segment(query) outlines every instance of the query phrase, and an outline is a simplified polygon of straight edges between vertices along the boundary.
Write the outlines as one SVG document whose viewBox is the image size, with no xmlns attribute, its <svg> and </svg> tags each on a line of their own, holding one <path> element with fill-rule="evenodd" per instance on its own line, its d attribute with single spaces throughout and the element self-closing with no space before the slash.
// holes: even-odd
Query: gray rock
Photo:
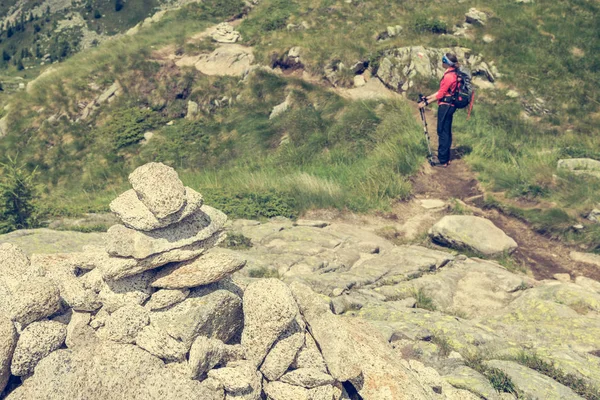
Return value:
<svg viewBox="0 0 600 400">
<path fill-rule="evenodd" d="M 192 379 L 202 379 L 209 371 L 218 366 L 223 366 L 232 361 L 236 361 L 241 360 L 244 356 L 244 352 L 241 346 L 237 345 L 225 345 L 221 340 L 208 338 L 203 336 L 198 336 L 194 342 L 190 350 L 188 363 Z"/>
<path fill-rule="evenodd" d="M 88 346 L 97 339 L 94 330 L 89 325 L 92 316 L 89 313 L 73 311 L 69 322 L 67 328 L 66 338 L 65 342 L 68 348 L 73 348 L 79 346 Z"/>
<path fill-rule="evenodd" d="M 39 362 L 34 375 L 25 381 L 24 384 L 8 395 L 6 400 L 19 400 L 42 399 L 50 400 L 61 399 L 79 400 L 100 399 L 123 400 L 139 399 L 154 400 L 224 400 L 223 391 L 213 390 L 205 385 L 181 375 L 165 365 L 162 361 L 136 346 L 119 344 L 112 342 L 100 342 L 95 348 L 80 348 L 56 351 Z"/>
<path fill-rule="evenodd" d="M 516 242 L 493 224 L 491 221 L 480 217 L 465 215 L 452 215 L 450 216 L 445 216 L 430 229 L 429 234 L 433 240 L 446 244 L 452 247 L 473 249 L 485 255 L 495 255 L 514 251 L 518 246 Z"/>
<path fill-rule="evenodd" d="M 320 386 L 332 384 L 334 383 L 333 377 L 316 369 L 306 368 L 301 368 L 285 373 L 280 379 L 280 381 L 286 383 L 310 389 Z"/>
<path fill-rule="evenodd" d="M 106 249 L 112 256 L 131 257 L 138 259 L 143 259 L 155 254 L 161 253 L 191 245 L 209 238 L 219 231 L 228 219 L 223 213 L 211 207 L 204 205 L 201 209 L 179 223 L 163 228 L 149 232 L 139 232 L 121 225 L 115 225 L 108 230 Z"/>
<path fill-rule="evenodd" d="M 569 388 L 557 382 L 550 378 L 517 363 L 509 361 L 492 360 L 485 363 L 489 367 L 500 369 L 509 376 L 518 389 L 522 391 L 526 396 L 530 396 L 532 399 L 547 400 L 579 400 L 583 399 Z"/>
<path fill-rule="evenodd" d="M 572 251 L 569 255 L 570 258 L 575 261 L 593 265 L 597 267 L 600 267 L 600 255 L 595 254 L 591 253 L 587 253 Z"/>
<path fill-rule="evenodd" d="M 336 386 L 330 385 L 323 385 L 325 386 L 320 386 L 309 390 L 309 400 L 341 400 L 350 398 L 346 393 L 346 397 L 342 397 L 342 390 Z M 340 387 L 342 386 L 338 384 Z"/>
<path fill-rule="evenodd" d="M 350 336 L 347 330 L 341 324 L 341 320 L 333 315 L 329 309 L 328 304 L 318 299 L 314 292 L 308 286 L 295 282 L 290 286 L 294 296 L 299 306 L 300 310 L 308 325 L 309 330 L 321 351 L 329 371 L 334 378 L 341 382 L 358 378 L 362 371 L 357 362 L 357 356 Z"/>
<path fill-rule="evenodd" d="M 276 382 L 269 382 L 264 385 L 264 390 L 267 395 L 269 400 L 310 400 L 309 396 L 309 392 L 307 389 L 297 386 L 291 385 L 286 383 L 280 382 L 274 381 Z"/>
<path fill-rule="evenodd" d="M 301 348 L 291 366 L 292 369 L 309 368 L 318 370 L 324 373 L 328 372 L 324 359 L 315 341 L 310 333 L 306 333 L 304 346 Z"/>
<path fill-rule="evenodd" d="M 586 158 L 578 158 L 576 159 L 563 159 L 559 160 L 557 166 L 558 170 L 567 171 L 577 175 L 587 175 L 596 177 L 600 177 L 600 161 L 592 159 Z"/>
<path fill-rule="evenodd" d="M 11 243 L 18 246 L 27 254 L 31 256 L 36 253 L 58 253 L 81 252 L 84 245 L 103 245 L 106 233 L 102 232 L 94 232 L 88 233 L 69 231 L 59 231 L 46 228 L 41 228 L 37 229 L 26 229 L 14 231 L 4 235 L 0 235 L 0 242 Z"/>
<path fill-rule="evenodd" d="M 239 296 L 226 290 L 216 290 L 207 294 L 202 291 L 193 291 L 187 299 L 171 307 L 151 313 L 151 321 L 153 325 L 163 330 L 174 338 L 184 343 L 188 350 L 198 335 L 214 338 L 227 342 L 241 331 L 243 323 L 242 302 Z"/>
<path fill-rule="evenodd" d="M 173 249 L 162 253 L 152 255 L 146 258 L 139 260 L 132 257 L 126 257 L 110 256 L 103 250 L 101 255 L 98 254 L 96 260 L 98 268 L 102 271 L 103 277 L 107 280 L 116 280 L 136 275 L 145 271 L 157 268 L 172 262 L 180 262 L 190 260 L 199 256 L 206 250 L 218 245 L 225 237 L 223 233 L 218 232 L 206 239 L 180 248 Z"/>
<path fill-rule="evenodd" d="M 153 355 L 168 362 L 179 362 L 184 360 L 188 349 L 184 344 L 176 340 L 163 331 L 151 325 L 147 325 L 138 333 L 135 339 L 135 343 L 141 348 Z"/>
<path fill-rule="evenodd" d="M 179 222 L 190 215 L 196 212 L 203 204 L 203 199 L 201 194 L 186 186 L 185 191 L 185 200 L 184 205 L 180 210 L 161 219 L 157 218 L 145 205 L 138 197 L 136 193 L 133 189 L 126 191 L 110 203 L 110 208 L 119 218 L 125 226 L 136 230 L 149 231 L 165 227 Z"/>
<path fill-rule="evenodd" d="M 475 8 L 470 8 L 468 12 L 465 15 L 466 22 L 470 24 L 477 24 L 483 26 L 485 26 L 487 21 L 487 15 L 483 12 L 480 11 Z"/>
<path fill-rule="evenodd" d="M 172 168 L 161 163 L 156 163 L 152 162 L 139 167 L 129 175 L 129 180 L 138 197 L 159 220 L 179 211 L 184 206 L 185 198 L 185 189 L 176 171 Z"/>
<path fill-rule="evenodd" d="M 316 220 L 298 219 L 295 223 L 296 226 L 304 226 L 318 228 L 323 228 L 330 225 L 330 223 L 326 221 Z"/>
<path fill-rule="evenodd" d="M 193 101 L 188 101 L 187 106 L 186 120 L 187 119 L 192 119 L 198 114 L 199 110 L 199 104 Z"/>
<path fill-rule="evenodd" d="M 224 22 L 217 25 L 214 30 L 210 35 L 213 40 L 220 43 L 234 43 L 239 40 L 241 36 L 240 33 L 234 30 L 233 26 L 226 22 Z"/>
<path fill-rule="evenodd" d="M 145 305 L 145 307 L 152 311 L 159 310 L 176 304 L 181 302 L 187 298 L 190 293 L 190 289 L 175 289 L 171 290 L 167 289 L 162 289 L 152 294 L 151 298 Z"/>
<path fill-rule="evenodd" d="M 262 362 L 273 344 L 289 326 L 298 314 L 298 307 L 288 286 L 277 279 L 264 279 L 252 283 L 246 288 L 243 299 L 244 321 L 241 343 L 247 350 L 249 359 L 258 367 Z"/>
<path fill-rule="evenodd" d="M 600 294 L 600 282 L 597 281 L 583 276 L 579 276 L 575 278 L 575 283 L 580 286 L 592 292 L 595 292 Z"/>
<path fill-rule="evenodd" d="M 273 119 L 284 113 L 289 109 L 291 101 L 291 99 L 290 95 L 288 95 L 283 103 L 277 105 L 273 108 L 269 117 L 269 119 Z"/>
<path fill-rule="evenodd" d="M 30 266 L 30 261 L 26 254 L 21 249 L 15 245 L 7 243 L 2 243 L 0 246 L 0 286 L 4 286 L 8 288 L 9 292 L 14 292 L 21 283 L 29 278 L 42 276 L 41 271 L 35 268 Z"/>
<path fill-rule="evenodd" d="M 4 389 L 10 376 L 10 368 L 15 347 L 17 343 L 18 336 L 13 324 L 11 321 L 0 314 L 0 394 Z"/>
<path fill-rule="evenodd" d="M 269 352 L 260 368 L 261 373 L 270 381 L 277 381 L 285 373 L 296 358 L 296 356 L 305 343 L 305 336 L 304 329 L 301 330 L 296 324 L 292 324 L 296 329 L 288 329 L 275 343 Z"/>
<path fill-rule="evenodd" d="M 126 305 L 116 310 L 106 321 L 104 327 L 98 330 L 98 337 L 105 340 L 109 340 L 121 343 L 131 344 L 135 343 L 136 335 L 150 322 L 149 311 L 143 307 L 138 305 Z"/>
<path fill-rule="evenodd" d="M 456 369 L 450 374 L 444 376 L 444 379 L 453 386 L 460 389 L 465 389 L 470 391 L 485 399 L 494 400 L 500 400 L 499 394 L 491 385 L 488 379 L 477 371 L 465 366 L 461 366 Z"/>
<path fill-rule="evenodd" d="M 591 210 L 587 216 L 585 217 L 589 220 L 593 222 L 600 222 L 600 210 L 595 208 L 596 209 Z"/>
<path fill-rule="evenodd" d="M 16 376 L 25 376 L 32 373 L 39 361 L 61 346 L 65 340 L 67 332 L 65 325 L 54 321 L 45 320 L 33 323 L 23 330 L 17 343 L 12 360 L 11 369 L 12 374 Z"/>
<path fill-rule="evenodd" d="M 111 313 L 126 305 L 142 305 L 151 295 L 154 289 L 150 287 L 150 282 L 154 277 L 154 273 L 149 271 L 133 276 L 114 281 L 104 282 L 100 276 L 100 271 L 94 270 L 87 274 L 88 284 L 98 290 L 98 300 L 102 303 L 105 310 Z"/>
<path fill-rule="evenodd" d="M 262 375 L 256 369 L 254 365 L 251 361 L 236 361 L 229 363 L 225 368 L 214 369 L 208 372 L 208 376 L 219 381 L 224 386 L 228 399 L 231 394 L 233 399 L 246 400 L 259 400 L 262 389 Z"/>
<path fill-rule="evenodd" d="M 8 309 L 12 320 L 19 323 L 24 326 L 53 314 L 59 310 L 60 306 L 60 297 L 59 290 L 50 279 L 44 278 L 32 278 L 23 282 L 16 288 L 15 293 L 9 300 L 8 305 Z"/>
<path fill-rule="evenodd" d="M 151 285 L 157 287 L 171 289 L 178 289 L 189 288 L 206 285 L 218 281 L 239 270 L 245 265 L 246 261 L 238 257 L 236 258 L 230 253 L 220 249 L 212 249 L 196 259 L 167 267 L 158 272 L 157 276 Z"/>
</svg>

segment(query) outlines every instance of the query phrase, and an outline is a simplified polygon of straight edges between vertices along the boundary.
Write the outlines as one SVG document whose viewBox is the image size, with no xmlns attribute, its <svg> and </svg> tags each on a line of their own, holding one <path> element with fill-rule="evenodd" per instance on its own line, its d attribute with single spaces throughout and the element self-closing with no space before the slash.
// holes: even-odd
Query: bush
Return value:
<svg viewBox="0 0 600 400">
<path fill-rule="evenodd" d="M 145 132 L 157 126 L 161 121 L 160 116 L 148 109 L 141 109 L 137 107 L 131 107 L 117 110 L 112 114 L 112 118 L 100 129 L 100 134 L 107 136 L 112 138 L 113 145 L 116 150 L 123 148 L 136 143 L 143 139 Z"/>
<path fill-rule="evenodd" d="M 238 250 L 247 250 L 253 246 L 250 238 L 247 237 L 242 234 L 236 233 L 228 233 L 226 238 L 220 247 L 230 248 Z"/>
<path fill-rule="evenodd" d="M 274 191 L 268 191 L 260 193 L 246 192 L 234 193 L 221 189 L 210 189 L 206 188 L 201 191 L 206 199 L 206 203 L 222 211 L 231 218 L 246 218 L 250 219 L 267 218 L 278 216 L 293 218 L 297 218 L 297 213 L 294 200 L 290 197 Z"/>
<path fill-rule="evenodd" d="M 18 229 L 31 228 L 37 226 L 36 213 L 34 203 L 38 196 L 37 190 L 34 185 L 34 181 L 36 174 L 36 170 L 29 172 L 24 165 L 19 165 L 16 158 L 14 159 L 8 157 L 8 162 L 1 164 L 2 174 L 0 181 L 0 233 L 6 233 Z"/>
<path fill-rule="evenodd" d="M 429 18 L 423 15 L 420 15 L 415 17 L 413 25 L 413 30 L 418 33 L 425 33 L 444 34 L 448 32 L 448 28 L 446 23 L 436 18 Z"/>
</svg>

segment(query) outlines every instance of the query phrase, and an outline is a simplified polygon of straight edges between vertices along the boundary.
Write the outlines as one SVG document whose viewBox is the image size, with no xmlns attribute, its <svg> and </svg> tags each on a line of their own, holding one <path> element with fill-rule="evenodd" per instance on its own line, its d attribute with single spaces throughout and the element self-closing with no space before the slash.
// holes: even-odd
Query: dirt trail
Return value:
<svg viewBox="0 0 600 400">
<path fill-rule="evenodd" d="M 514 259 L 523 266 L 530 270 L 536 279 L 551 279 L 555 273 L 568 273 L 573 277 L 581 275 L 600 280 L 600 269 L 594 266 L 573 261 L 569 256 L 570 251 L 581 251 L 581 249 L 571 247 L 557 240 L 552 239 L 537 233 L 526 223 L 514 217 L 506 215 L 496 210 L 485 209 L 481 208 L 484 193 L 477 180 L 475 175 L 461 158 L 460 143 L 453 143 L 451 166 L 444 168 L 427 166 L 413 181 L 415 195 L 419 197 L 427 197 L 445 200 L 456 199 L 460 200 L 467 204 L 476 215 L 484 217 L 490 220 L 518 243 L 519 247 L 513 255 Z M 434 155 L 437 148 L 436 117 L 429 109 L 426 114 Z M 416 118 L 420 118 L 415 108 Z"/>
</svg>

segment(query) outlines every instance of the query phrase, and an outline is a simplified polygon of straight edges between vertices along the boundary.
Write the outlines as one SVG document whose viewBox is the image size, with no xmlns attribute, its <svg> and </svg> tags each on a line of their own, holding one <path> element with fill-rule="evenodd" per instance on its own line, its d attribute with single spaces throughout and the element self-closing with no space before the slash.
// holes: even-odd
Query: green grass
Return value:
<svg viewBox="0 0 600 400">
<path fill-rule="evenodd" d="M 519 398 L 525 398 L 516 387 L 509 376 L 499 369 L 486 366 L 483 361 L 484 360 L 479 353 L 465 356 L 465 365 L 482 374 L 487 378 L 494 389 L 501 393 L 509 393 Z"/>
<path fill-rule="evenodd" d="M 416 289 L 416 288 L 412 290 L 412 295 L 416 301 L 415 307 L 425 309 L 431 311 L 435 311 L 437 308 L 432 298 L 427 294 L 423 288 Z"/>
<path fill-rule="evenodd" d="M 559 368 L 553 363 L 545 360 L 535 353 L 531 353 L 523 351 L 515 356 L 512 360 L 551 378 L 564 385 L 570 388 L 576 393 L 588 400 L 596 400 L 600 399 L 600 388 L 596 387 L 584 379 L 569 373 L 566 373 Z"/>
</svg>

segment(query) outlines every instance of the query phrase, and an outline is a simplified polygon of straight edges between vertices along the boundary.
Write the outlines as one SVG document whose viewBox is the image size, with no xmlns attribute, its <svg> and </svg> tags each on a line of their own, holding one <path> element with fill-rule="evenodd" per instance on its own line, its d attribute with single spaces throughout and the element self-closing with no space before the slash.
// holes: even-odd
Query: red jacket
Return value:
<svg viewBox="0 0 600 400">
<path fill-rule="evenodd" d="M 452 96 L 455 91 L 457 87 L 458 81 L 457 75 L 454 67 L 451 67 L 446 70 L 442 79 L 440 83 L 440 88 L 438 92 L 436 97 L 438 101 L 438 104 L 443 104 L 452 105 L 441 100 L 446 97 Z"/>
</svg>

